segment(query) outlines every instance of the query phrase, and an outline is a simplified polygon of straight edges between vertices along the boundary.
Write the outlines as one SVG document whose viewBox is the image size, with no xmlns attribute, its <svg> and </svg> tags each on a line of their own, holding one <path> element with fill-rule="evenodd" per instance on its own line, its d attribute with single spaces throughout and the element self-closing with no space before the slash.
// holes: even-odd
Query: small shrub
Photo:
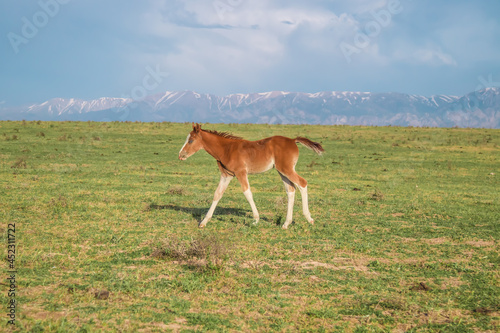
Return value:
<svg viewBox="0 0 500 333">
<path fill-rule="evenodd" d="M 179 186 L 175 186 L 166 191 L 168 194 L 177 195 L 185 195 L 186 193 L 185 189 L 183 187 Z"/>
<path fill-rule="evenodd" d="M 100 300 L 107 300 L 109 298 L 110 294 L 110 292 L 106 290 L 97 290 L 99 291 L 95 291 L 94 294 L 95 299 Z"/>
<path fill-rule="evenodd" d="M 378 189 L 370 195 L 370 198 L 371 200 L 380 201 L 384 199 L 384 194 L 380 191 Z"/>
<path fill-rule="evenodd" d="M 183 259 L 186 258 L 186 243 L 182 242 L 175 237 L 171 236 L 163 240 L 162 239 L 160 246 L 153 250 L 152 257 L 157 258 Z"/>
<path fill-rule="evenodd" d="M 310 164 L 307 165 L 308 168 L 312 168 L 318 164 L 319 163 L 315 163 L 317 162 L 313 160 Z"/>
<path fill-rule="evenodd" d="M 26 159 L 25 157 L 21 157 L 16 160 L 16 161 L 11 167 L 11 168 L 18 169 L 26 169 L 27 167 Z"/>
<path fill-rule="evenodd" d="M 177 237 L 173 236 L 163 240 L 158 248 L 157 247 L 150 256 L 160 258 L 168 258 L 187 262 L 188 266 L 202 272 L 219 272 L 224 268 L 230 254 L 228 246 L 220 239 L 215 235 L 200 235 L 187 242 L 179 240 Z"/>
<path fill-rule="evenodd" d="M 68 207 L 68 203 L 66 197 L 62 196 L 64 195 L 59 195 L 59 197 L 57 198 L 52 198 L 49 203 L 50 206 L 61 208 L 65 208 Z"/>
<path fill-rule="evenodd" d="M 17 140 L 18 140 L 18 136 L 16 135 L 12 135 L 12 137 L 7 136 L 4 132 L 4 138 L 6 141 Z"/>
</svg>

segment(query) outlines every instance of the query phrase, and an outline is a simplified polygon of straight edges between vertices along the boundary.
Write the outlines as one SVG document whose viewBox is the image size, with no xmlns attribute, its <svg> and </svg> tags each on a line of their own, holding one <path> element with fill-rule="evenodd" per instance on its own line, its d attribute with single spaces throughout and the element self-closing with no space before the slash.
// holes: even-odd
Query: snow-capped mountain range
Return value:
<svg viewBox="0 0 500 333">
<path fill-rule="evenodd" d="M 224 96 L 197 93 L 192 91 L 168 92 L 151 95 L 138 101 L 128 98 L 101 98 L 94 100 L 69 99 L 57 98 L 42 103 L 24 107 L 0 108 L 0 120 L 45 120 L 118 121 L 155 121 L 229 123 L 314 124 L 376 125 L 448 127 L 469 127 L 500 128 L 500 88 L 487 88 L 461 97 L 444 95 L 437 95 L 429 97 L 396 93 L 340 92 L 325 92 L 311 93 L 274 91 L 265 93 L 235 94 Z"/>
</svg>

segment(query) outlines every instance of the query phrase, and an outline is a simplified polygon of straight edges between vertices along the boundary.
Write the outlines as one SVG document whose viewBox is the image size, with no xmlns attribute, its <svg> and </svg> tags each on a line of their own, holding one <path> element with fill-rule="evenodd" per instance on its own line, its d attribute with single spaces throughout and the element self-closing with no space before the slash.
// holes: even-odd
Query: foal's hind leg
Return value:
<svg viewBox="0 0 500 333">
<path fill-rule="evenodd" d="M 211 218 L 216 207 L 219 201 L 222 197 L 230 182 L 233 177 L 229 176 L 221 175 L 220 181 L 216 191 L 215 192 L 212 204 L 210 208 L 205 217 L 199 225 L 200 229 L 201 228 L 205 227 L 207 223 Z"/>
<path fill-rule="evenodd" d="M 304 187 L 299 186 L 299 189 L 301 193 L 303 208 L 303 213 L 309 223 L 314 224 L 314 221 L 311 216 L 308 205 L 308 198 L 307 185 Z"/>
<path fill-rule="evenodd" d="M 292 168 L 291 170 L 277 170 L 281 173 L 287 177 L 292 183 L 296 184 L 301 194 L 302 199 L 303 213 L 305 217 L 309 223 L 314 224 L 314 221 L 311 216 L 308 205 L 308 204 L 307 181 L 295 172 Z"/>
<path fill-rule="evenodd" d="M 287 194 L 288 200 L 287 213 L 285 222 L 282 227 L 283 229 L 287 229 L 290 224 L 291 224 L 293 215 L 293 209 L 295 193 L 295 186 L 287 177 L 280 173 L 279 173 L 283 181 L 285 189 Z"/>
</svg>

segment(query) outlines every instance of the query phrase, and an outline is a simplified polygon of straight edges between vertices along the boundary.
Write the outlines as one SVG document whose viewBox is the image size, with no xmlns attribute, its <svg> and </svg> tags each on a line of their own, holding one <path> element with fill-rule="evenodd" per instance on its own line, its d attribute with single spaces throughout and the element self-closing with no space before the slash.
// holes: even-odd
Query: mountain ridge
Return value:
<svg viewBox="0 0 500 333">
<path fill-rule="evenodd" d="M 39 104 L 10 108 L 0 108 L 0 118 L 7 120 L 44 120 L 117 121 L 169 121 L 180 122 L 193 121 L 215 123 L 265 123 L 347 125 L 455 127 L 471 127 L 500 128 L 500 88 L 486 88 L 463 96 L 443 95 L 434 95 L 429 97 L 399 93 L 382 93 L 335 91 L 326 91 L 313 93 L 276 91 L 221 96 L 198 93 L 194 91 L 167 91 L 146 96 L 142 99 L 104 97 L 91 100 L 68 98 L 55 98 Z"/>
</svg>

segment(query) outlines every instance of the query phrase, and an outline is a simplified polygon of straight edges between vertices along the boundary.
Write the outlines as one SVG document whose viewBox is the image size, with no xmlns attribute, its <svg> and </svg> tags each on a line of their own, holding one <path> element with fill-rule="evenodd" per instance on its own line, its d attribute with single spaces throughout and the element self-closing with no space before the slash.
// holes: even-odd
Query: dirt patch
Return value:
<svg viewBox="0 0 500 333">
<path fill-rule="evenodd" d="M 65 312 L 63 312 L 45 311 L 33 308 L 31 308 L 25 307 L 23 311 L 27 311 L 25 312 L 30 314 L 28 316 L 36 320 L 45 320 L 49 319 L 54 321 L 65 317 L 69 314 Z"/>
<path fill-rule="evenodd" d="M 165 279 L 163 280 L 171 280 L 172 278 L 171 276 L 163 274 L 161 274 L 154 276 L 150 277 L 147 281 L 152 281 Z"/>
<path fill-rule="evenodd" d="M 129 265 L 131 266 L 126 266 L 123 268 L 128 269 L 134 270 L 138 268 L 138 267 L 134 265 Z"/>
<path fill-rule="evenodd" d="M 313 275 L 314 276 L 309 276 L 309 280 L 313 282 L 320 282 L 324 281 L 324 280 L 318 277 Z"/>
<path fill-rule="evenodd" d="M 300 265 L 301 268 L 306 269 L 313 269 L 319 267 L 321 267 L 332 270 L 350 270 L 367 272 L 368 270 L 367 266 L 354 264 L 355 265 L 344 265 L 338 266 L 333 264 L 323 263 L 315 261 L 310 261 L 302 263 L 297 262 L 296 264 Z"/>
<path fill-rule="evenodd" d="M 452 243 L 450 239 L 446 237 L 440 237 L 440 238 L 422 239 L 423 242 L 428 244 L 431 245 L 438 245 L 446 243 Z"/>
<path fill-rule="evenodd" d="M 399 238 L 401 242 L 405 243 L 414 242 L 418 240 L 414 238 L 409 238 L 401 237 Z"/>
<path fill-rule="evenodd" d="M 350 216 L 373 216 L 373 213 L 367 212 L 363 213 L 351 213 Z"/>
<path fill-rule="evenodd" d="M 499 316 L 500 312 L 499 312 L 492 308 L 479 307 L 479 308 L 474 309 L 472 312 L 484 315 L 488 315 L 492 316 L 497 317 Z"/>
<path fill-rule="evenodd" d="M 431 289 L 426 283 L 422 282 L 419 283 L 409 288 L 409 290 L 416 291 L 429 291 Z"/>
<path fill-rule="evenodd" d="M 469 241 L 465 242 L 466 244 L 477 247 L 490 247 L 495 246 L 495 242 L 494 241 L 490 241 L 479 240 L 475 241 Z"/>
<path fill-rule="evenodd" d="M 262 267 L 267 264 L 268 263 L 266 263 L 262 261 L 255 261 L 249 260 L 251 261 L 246 261 L 242 263 L 239 264 L 239 267 L 245 269 L 252 268 L 254 269 Z M 276 268 L 278 267 L 274 267 L 272 268 Z"/>
<path fill-rule="evenodd" d="M 160 329 L 162 331 L 167 331 L 178 332 L 186 330 L 195 330 L 198 328 L 196 327 L 184 326 L 187 324 L 187 320 L 184 318 L 177 318 L 176 317 L 175 322 L 167 324 L 158 322 L 150 323 L 150 327 L 138 330 L 140 332 L 147 332 L 156 331 L 156 329 Z"/>
<path fill-rule="evenodd" d="M 345 270 L 349 270 L 365 272 L 370 272 L 366 265 L 357 262 L 352 259 L 348 258 L 338 258 L 335 260 L 344 263 L 344 264 L 338 265 L 330 263 L 325 263 L 314 261 L 299 262 L 297 261 L 285 261 L 279 260 L 274 262 L 252 261 L 247 261 L 240 263 L 239 267 L 244 268 L 254 268 L 252 269 L 260 268 L 267 265 L 269 267 L 275 269 L 279 269 L 283 265 L 292 265 L 296 268 L 307 270 L 308 269 L 314 269 L 319 267 L 327 269 L 336 271 Z M 345 264 L 346 261 L 354 261 L 349 265 Z"/>
<path fill-rule="evenodd" d="M 442 325 L 449 324 L 457 321 L 469 317 L 469 313 L 465 310 L 453 309 L 448 310 L 428 311 L 412 311 L 413 315 L 413 323 L 404 323 L 398 324 L 396 329 L 393 330 L 393 332 L 401 333 L 410 331 L 412 329 L 417 328 L 423 325 L 431 324 L 435 324 Z"/>
</svg>

